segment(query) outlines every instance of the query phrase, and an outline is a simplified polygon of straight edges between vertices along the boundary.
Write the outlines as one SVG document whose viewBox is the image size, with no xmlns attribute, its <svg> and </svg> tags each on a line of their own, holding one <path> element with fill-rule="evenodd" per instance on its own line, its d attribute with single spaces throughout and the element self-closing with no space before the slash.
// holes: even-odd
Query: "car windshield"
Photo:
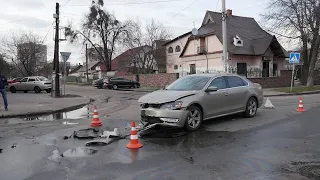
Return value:
<svg viewBox="0 0 320 180">
<path fill-rule="evenodd" d="M 41 81 L 48 81 L 50 80 L 44 77 L 39 77 L 37 78 Z"/>
<path fill-rule="evenodd" d="M 191 91 L 200 90 L 204 88 L 204 87 L 208 82 L 211 78 L 210 77 L 200 76 L 187 76 L 182 78 L 181 78 L 177 80 L 171 84 L 165 89 L 168 90 L 185 91 Z"/>
</svg>

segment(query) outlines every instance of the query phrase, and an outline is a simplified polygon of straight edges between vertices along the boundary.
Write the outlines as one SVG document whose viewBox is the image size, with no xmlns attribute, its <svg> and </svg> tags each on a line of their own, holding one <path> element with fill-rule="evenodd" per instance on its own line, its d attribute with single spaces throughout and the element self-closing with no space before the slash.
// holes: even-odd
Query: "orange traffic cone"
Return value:
<svg viewBox="0 0 320 180">
<path fill-rule="evenodd" d="M 132 125 L 132 129 L 130 139 L 129 145 L 128 143 L 126 147 L 130 149 L 137 149 L 142 147 L 143 145 L 139 142 L 137 133 L 135 123 L 133 120 Z"/>
<path fill-rule="evenodd" d="M 297 111 L 298 112 L 305 112 L 306 110 L 304 108 L 303 104 L 302 97 L 300 97 L 299 104 Z"/>
<path fill-rule="evenodd" d="M 93 119 L 91 123 L 91 126 L 94 127 L 102 126 L 102 123 L 99 119 L 99 118 L 96 106 L 94 106 L 94 112 Z"/>
</svg>

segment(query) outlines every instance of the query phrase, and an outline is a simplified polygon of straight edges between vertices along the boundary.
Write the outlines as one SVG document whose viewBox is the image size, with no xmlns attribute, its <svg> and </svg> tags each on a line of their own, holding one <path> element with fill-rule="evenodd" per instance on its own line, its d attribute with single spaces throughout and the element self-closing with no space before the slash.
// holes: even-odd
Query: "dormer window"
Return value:
<svg viewBox="0 0 320 180">
<path fill-rule="evenodd" d="M 168 53 L 173 53 L 173 48 L 171 47 L 168 48 Z"/>
<path fill-rule="evenodd" d="M 243 40 L 237 35 L 234 37 L 233 44 L 238 47 L 242 47 L 243 45 Z"/>
</svg>

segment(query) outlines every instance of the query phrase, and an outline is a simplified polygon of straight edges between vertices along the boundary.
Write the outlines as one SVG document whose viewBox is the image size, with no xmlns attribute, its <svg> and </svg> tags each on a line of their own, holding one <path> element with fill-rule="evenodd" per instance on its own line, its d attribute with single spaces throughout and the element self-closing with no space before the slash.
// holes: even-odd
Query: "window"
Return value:
<svg viewBox="0 0 320 180">
<path fill-rule="evenodd" d="M 196 68 L 195 64 L 190 64 L 190 74 L 196 74 Z"/>
<path fill-rule="evenodd" d="M 175 52 L 180 52 L 181 50 L 180 46 L 178 44 L 175 49 Z"/>
<path fill-rule="evenodd" d="M 48 81 L 50 80 L 45 77 L 39 77 L 37 78 L 41 81 Z"/>
<path fill-rule="evenodd" d="M 27 82 L 28 80 L 28 78 L 24 78 L 19 82 Z"/>
<path fill-rule="evenodd" d="M 29 78 L 28 82 L 33 82 L 37 80 L 34 78 Z"/>
<path fill-rule="evenodd" d="M 173 49 L 174 48 L 170 47 L 169 46 L 168 53 L 173 53 Z"/>
<path fill-rule="evenodd" d="M 199 90 L 203 89 L 208 82 L 211 78 L 210 77 L 202 76 L 186 76 L 177 80 L 171 84 L 166 88 L 166 90 L 183 91 L 188 91 Z"/>
<path fill-rule="evenodd" d="M 178 69 L 178 65 L 174 65 L 174 69 L 177 70 Z"/>
<path fill-rule="evenodd" d="M 215 78 L 210 84 L 209 87 L 213 87 L 213 86 L 218 88 L 219 89 L 226 89 L 227 87 L 226 82 L 224 77 L 217 77 L 219 78 Z"/>
<path fill-rule="evenodd" d="M 236 87 L 245 86 L 247 85 L 247 81 L 246 83 L 242 78 L 235 76 L 229 76 L 227 77 L 227 81 L 228 83 L 230 88 Z"/>
</svg>

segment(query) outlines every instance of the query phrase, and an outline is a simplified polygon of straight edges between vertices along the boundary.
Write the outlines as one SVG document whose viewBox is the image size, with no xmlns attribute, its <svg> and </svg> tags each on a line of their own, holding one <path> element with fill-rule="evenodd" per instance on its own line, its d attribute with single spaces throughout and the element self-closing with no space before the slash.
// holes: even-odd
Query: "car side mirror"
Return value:
<svg viewBox="0 0 320 180">
<path fill-rule="evenodd" d="M 218 90 L 218 88 L 213 86 L 209 87 L 204 91 L 207 92 L 213 92 Z"/>
</svg>

